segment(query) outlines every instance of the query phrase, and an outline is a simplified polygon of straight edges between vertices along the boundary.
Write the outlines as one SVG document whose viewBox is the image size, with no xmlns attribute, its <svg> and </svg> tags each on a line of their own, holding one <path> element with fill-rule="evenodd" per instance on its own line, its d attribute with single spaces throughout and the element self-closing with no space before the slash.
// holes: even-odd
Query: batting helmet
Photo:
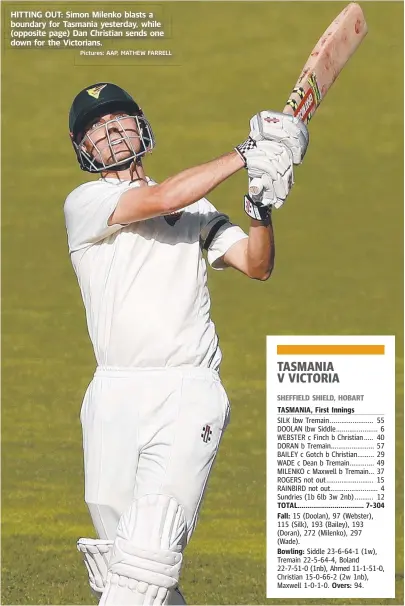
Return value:
<svg viewBox="0 0 405 606">
<path fill-rule="evenodd" d="M 82 90 L 75 98 L 69 111 L 69 125 L 70 137 L 81 169 L 90 172 L 100 172 L 108 169 L 123 170 L 129 167 L 133 160 L 152 150 L 155 145 L 155 139 L 150 125 L 138 104 L 125 90 L 115 84 L 103 82 L 94 84 Z M 96 117 L 121 111 L 136 119 L 141 147 L 139 151 L 135 152 L 130 138 L 121 125 L 123 137 L 132 152 L 131 156 L 119 161 L 113 155 L 113 161 L 107 165 L 94 159 L 86 150 L 83 144 L 86 137 L 85 129 Z"/>
</svg>

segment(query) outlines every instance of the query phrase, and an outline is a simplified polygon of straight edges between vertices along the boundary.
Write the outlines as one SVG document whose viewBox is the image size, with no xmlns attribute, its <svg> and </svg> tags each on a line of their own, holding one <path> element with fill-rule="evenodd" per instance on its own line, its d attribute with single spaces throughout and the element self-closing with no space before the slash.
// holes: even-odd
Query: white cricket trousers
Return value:
<svg viewBox="0 0 405 606">
<path fill-rule="evenodd" d="M 229 402 L 217 372 L 206 368 L 146 369 L 123 369 L 98 367 L 85 395 L 80 415 L 83 431 L 85 486 L 85 498 L 98 538 L 114 540 L 119 519 L 134 500 L 148 494 L 164 494 L 173 496 L 184 509 L 187 526 L 187 542 L 195 528 L 198 512 L 211 468 L 215 459 L 222 435 L 229 419 Z"/>
</svg>

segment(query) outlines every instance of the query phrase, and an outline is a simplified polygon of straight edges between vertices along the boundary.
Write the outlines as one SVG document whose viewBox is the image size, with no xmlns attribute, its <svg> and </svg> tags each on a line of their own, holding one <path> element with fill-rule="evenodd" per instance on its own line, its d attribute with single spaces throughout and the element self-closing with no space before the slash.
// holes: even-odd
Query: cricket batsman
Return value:
<svg viewBox="0 0 405 606">
<path fill-rule="evenodd" d="M 214 269 L 234 268 L 250 278 L 265 281 L 272 274 L 275 251 L 271 211 L 284 203 L 293 185 L 293 165 L 301 163 L 310 140 L 305 125 L 294 117 L 266 110 L 253 117 L 246 141 L 222 156 L 174 175 L 157 184 L 145 171 L 143 161 L 156 145 L 153 131 L 141 108 L 129 94 L 115 84 L 103 82 L 88 86 L 75 97 L 69 113 L 70 138 L 81 169 L 99 177 L 81 185 L 66 197 L 64 208 L 70 258 L 79 283 L 97 368 L 84 397 L 81 412 L 84 456 L 85 498 L 98 539 L 79 539 L 91 586 L 103 606 L 186 604 L 178 588 L 184 550 L 193 533 L 207 482 L 229 417 L 229 402 L 219 376 L 221 353 L 214 324 L 211 319 L 205 256 Z M 247 170 L 250 187 L 243 204 L 251 223 L 247 234 L 204 197 L 222 182 L 243 168 Z"/>
</svg>

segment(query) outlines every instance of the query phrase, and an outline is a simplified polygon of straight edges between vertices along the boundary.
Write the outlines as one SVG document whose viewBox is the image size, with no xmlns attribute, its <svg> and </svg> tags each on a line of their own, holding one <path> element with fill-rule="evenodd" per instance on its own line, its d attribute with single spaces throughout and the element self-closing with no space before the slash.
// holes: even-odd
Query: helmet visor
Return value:
<svg viewBox="0 0 405 606">
<path fill-rule="evenodd" d="M 97 121 L 86 129 L 82 138 L 74 145 L 80 164 L 90 172 L 100 172 L 122 166 L 142 156 L 154 147 L 154 137 L 149 123 L 143 115 L 137 115 L 119 114 L 107 121 Z"/>
</svg>

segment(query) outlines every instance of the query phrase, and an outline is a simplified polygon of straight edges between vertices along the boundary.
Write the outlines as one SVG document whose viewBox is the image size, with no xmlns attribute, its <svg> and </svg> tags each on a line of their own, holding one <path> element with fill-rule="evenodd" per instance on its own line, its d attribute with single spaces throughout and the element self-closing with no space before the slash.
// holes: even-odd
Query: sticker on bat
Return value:
<svg viewBox="0 0 405 606">
<path fill-rule="evenodd" d="M 309 88 L 294 114 L 294 116 L 303 121 L 305 121 L 310 114 L 312 116 L 313 111 L 315 110 L 317 105 L 315 97 L 315 94 L 311 88 Z"/>
<path fill-rule="evenodd" d="M 308 79 L 308 82 L 313 91 L 315 95 L 316 105 L 319 105 L 322 99 L 322 97 L 317 81 L 316 76 L 314 72 L 312 72 Z"/>
</svg>

